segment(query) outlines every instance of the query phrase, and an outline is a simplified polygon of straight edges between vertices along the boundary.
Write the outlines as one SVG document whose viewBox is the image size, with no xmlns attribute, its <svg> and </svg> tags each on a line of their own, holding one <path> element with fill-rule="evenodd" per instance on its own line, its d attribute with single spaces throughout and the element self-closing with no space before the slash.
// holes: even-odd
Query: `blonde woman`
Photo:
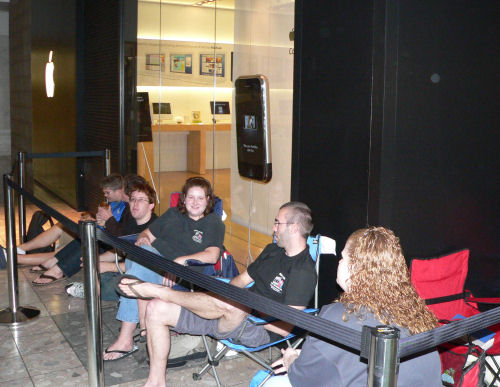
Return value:
<svg viewBox="0 0 500 387">
<path fill-rule="evenodd" d="M 430 330 L 438 325 L 436 318 L 419 297 L 411 284 L 408 270 L 399 241 L 392 231 L 382 227 L 371 227 L 355 231 L 347 240 L 337 272 L 337 282 L 344 292 L 338 301 L 322 308 L 320 316 L 324 318 L 360 331 L 363 325 L 374 326 L 383 324 L 395 326 L 400 329 L 402 338 Z M 318 337 L 309 336 L 304 344 L 302 351 L 290 349 L 282 350 L 284 356 L 273 364 L 276 368 L 276 373 L 287 371 L 287 375 L 275 376 L 266 383 L 265 387 L 276 386 L 367 386 L 368 365 L 360 359 L 358 352 L 346 347 L 341 347 L 332 342 L 327 342 Z M 437 350 L 415 355 L 407 359 L 401 359 L 398 378 L 398 386 L 441 386 L 441 365 Z"/>
</svg>

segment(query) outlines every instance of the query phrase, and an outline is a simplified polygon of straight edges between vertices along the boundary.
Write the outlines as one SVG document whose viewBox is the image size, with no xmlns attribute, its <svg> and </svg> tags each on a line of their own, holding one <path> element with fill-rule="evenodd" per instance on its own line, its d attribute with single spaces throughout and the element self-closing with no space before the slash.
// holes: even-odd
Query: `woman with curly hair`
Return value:
<svg viewBox="0 0 500 387">
<path fill-rule="evenodd" d="M 399 241 L 392 231 L 383 227 L 371 227 L 355 231 L 347 240 L 337 271 L 337 283 L 344 291 L 339 300 L 322 308 L 319 316 L 361 332 L 363 326 L 391 325 L 401 329 L 401 338 L 430 330 L 438 326 L 437 319 L 418 296 L 411 283 L 409 273 Z M 275 373 L 287 371 L 287 375 L 275 376 L 266 383 L 265 387 L 280 386 L 304 386 L 308 385 L 329 386 L 367 386 L 368 364 L 361 360 L 357 351 L 328 342 L 319 337 L 309 336 L 303 346 L 302 351 L 292 349 L 282 350 L 284 356 L 273 364 L 277 368 Z M 398 386 L 441 386 L 441 365 L 437 351 L 433 350 L 401 359 L 398 377 Z"/>
</svg>

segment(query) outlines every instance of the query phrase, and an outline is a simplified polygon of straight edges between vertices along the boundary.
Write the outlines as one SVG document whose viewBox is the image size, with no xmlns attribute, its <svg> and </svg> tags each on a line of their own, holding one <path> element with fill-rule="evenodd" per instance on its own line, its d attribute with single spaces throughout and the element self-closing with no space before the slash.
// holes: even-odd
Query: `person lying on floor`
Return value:
<svg viewBox="0 0 500 387">
<path fill-rule="evenodd" d="M 363 326 L 391 325 L 400 329 L 402 338 L 430 330 L 438 326 L 437 319 L 418 296 L 411 283 L 409 274 L 399 241 L 392 231 L 382 227 L 371 227 L 355 231 L 347 240 L 338 268 L 337 282 L 344 291 L 338 302 L 324 306 L 318 316 L 361 332 Z M 311 385 L 328 387 L 347 386 L 366 386 L 368 381 L 368 364 L 360 360 L 359 352 L 338 346 L 315 336 L 308 336 L 301 350 L 289 348 L 282 350 L 284 356 L 273 364 L 278 374 L 287 371 L 286 375 L 274 376 L 266 382 L 265 387 L 278 387 Z M 401 359 L 397 386 L 441 386 L 441 363 L 436 349 Z"/>
<path fill-rule="evenodd" d="M 164 286 L 150 283 L 142 283 L 125 278 L 118 285 L 121 290 L 131 297 L 138 295 L 143 298 L 155 298 L 147 304 L 145 322 L 150 360 L 150 371 L 145 386 L 166 386 L 165 372 L 171 344 L 171 329 L 177 332 L 198 335 L 208 334 L 220 339 L 233 338 L 248 346 L 257 347 L 270 341 L 269 331 L 282 336 L 287 336 L 293 327 L 289 324 L 282 321 L 259 326 L 247 321 L 246 317 L 250 311 L 247 307 L 219 296 L 203 292 L 180 292 Z M 317 280 L 314 262 L 309 253 L 307 239 L 313 227 L 311 211 L 305 204 L 298 202 L 291 202 L 282 205 L 275 219 L 273 229 L 276 243 L 267 245 L 257 259 L 242 273 L 231 280 L 231 284 L 242 288 L 254 281 L 253 286 L 247 290 L 300 310 L 305 309 L 313 296 Z"/>
<path fill-rule="evenodd" d="M 130 209 L 128 205 L 129 196 L 125 191 L 126 183 L 120 175 L 113 174 L 102 178 L 101 185 L 106 199 L 110 202 L 123 202 L 124 206 L 120 213 L 120 220 L 117 221 L 110 208 L 99 206 L 96 216 L 97 223 L 103 225 L 112 234 L 116 236 L 127 235 L 132 227 L 136 225 L 135 219 L 131 216 Z M 81 244 L 80 239 L 75 239 L 55 254 L 55 256 L 38 267 L 33 268 L 32 272 L 41 271 L 43 273 L 39 276 L 31 282 L 37 286 L 44 286 L 55 282 L 65 277 L 70 277 L 80 270 Z M 99 244 L 100 253 L 107 251 L 111 247 Z"/>
<path fill-rule="evenodd" d="M 209 181 L 200 177 L 192 177 L 187 180 L 182 188 L 180 200 L 177 207 L 170 208 L 144 231 L 138 237 L 136 244 L 183 265 L 190 259 L 215 265 L 220 256 L 223 246 L 225 227 L 220 218 L 213 210 L 215 205 L 215 198 Z M 139 349 L 133 342 L 134 332 L 138 322 L 144 329 L 144 317 L 147 300 L 138 300 L 126 297 L 121 297 L 117 318 L 122 322 L 118 339 L 105 350 L 103 356 L 105 361 L 117 360 L 127 356 Z M 151 270 L 131 260 L 126 261 L 126 273 L 148 282 L 173 286 L 175 282 L 175 277 Z"/>
</svg>

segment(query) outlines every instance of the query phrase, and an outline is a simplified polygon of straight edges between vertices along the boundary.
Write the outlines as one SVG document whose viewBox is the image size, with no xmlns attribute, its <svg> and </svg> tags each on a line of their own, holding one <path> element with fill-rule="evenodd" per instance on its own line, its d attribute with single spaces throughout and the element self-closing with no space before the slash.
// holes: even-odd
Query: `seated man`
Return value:
<svg viewBox="0 0 500 387">
<path fill-rule="evenodd" d="M 226 338 L 235 338 L 245 345 L 256 347 L 270 341 L 269 331 L 285 336 L 294 328 L 289 324 L 282 321 L 261 326 L 257 326 L 246 321 L 246 316 L 250 312 L 249 308 L 218 296 L 200 292 L 180 292 L 164 286 L 148 283 L 134 283 L 125 277 L 119 284 L 120 289 L 131 297 L 139 293 L 143 298 L 151 297 L 156 298 L 148 303 L 146 314 L 147 341 L 150 358 L 150 372 L 145 386 L 166 386 L 165 370 L 170 349 L 170 328 L 178 332 L 198 335 L 209 334 L 221 339 Z M 246 271 L 231 280 L 231 284 L 242 288 L 254 281 L 254 285 L 248 290 L 301 310 L 305 309 L 313 295 L 317 279 L 314 264 L 307 245 L 307 238 L 313 227 L 310 209 L 305 204 L 298 202 L 289 202 L 281 207 L 275 220 L 273 229 L 277 243 L 266 246 L 257 260 L 250 265 Z"/>
<path fill-rule="evenodd" d="M 209 181 L 200 177 L 192 177 L 187 179 L 182 189 L 181 198 L 177 206 L 169 209 L 155 222 L 147 229 L 138 236 L 136 244 L 161 255 L 166 259 L 182 264 L 191 259 L 210 264 L 216 263 L 219 258 L 223 244 L 225 229 L 223 222 L 213 210 L 215 205 L 215 198 Z M 116 318 L 122 322 L 118 339 L 104 351 L 103 357 L 105 361 L 112 361 L 121 359 L 135 352 L 138 348 L 134 343 L 134 332 L 138 323 L 143 329 L 147 301 L 122 297 Z M 169 274 L 164 278 L 164 272 L 160 270 L 151 270 L 132 260 L 127 260 L 127 274 L 148 282 L 172 286 L 174 279 Z M 202 266 L 194 267 L 193 270 L 198 270 Z M 141 328 L 141 334 L 146 332 Z"/>
<path fill-rule="evenodd" d="M 56 253 L 54 257 L 50 259 L 40 266 L 41 272 L 46 271 L 31 282 L 37 286 L 47 285 L 55 282 L 65 277 L 70 277 L 80 270 L 81 244 L 79 240 L 75 240 Z M 104 224 L 105 228 L 112 234 L 116 236 L 131 234 L 130 229 L 137 226 L 136 219 L 132 216 L 128 204 L 126 204 L 120 214 L 120 220 L 117 221 L 112 212 L 111 208 L 99 207 L 96 218 L 98 224 Z M 127 193 L 125 192 L 124 181 L 120 175 L 113 174 L 103 178 L 101 185 L 106 199 L 110 202 L 128 202 L 129 198 Z M 109 246 L 101 249 L 101 253 L 109 249 Z"/>
</svg>

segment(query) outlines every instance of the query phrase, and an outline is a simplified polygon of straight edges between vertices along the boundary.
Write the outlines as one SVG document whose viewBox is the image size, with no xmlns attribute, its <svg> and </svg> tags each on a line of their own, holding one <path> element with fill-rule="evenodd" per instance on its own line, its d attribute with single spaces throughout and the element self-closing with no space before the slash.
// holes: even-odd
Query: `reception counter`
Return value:
<svg viewBox="0 0 500 387">
<path fill-rule="evenodd" d="M 152 126 L 152 132 L 188 132 L 187 141 L 187 170 L 199 174 L 206 174 L 206 133 L 214 131 L 214 125 L 203 123 L 201 124 L 164 124 Z M 151 167 L 154 165 L 153 150 L 152 143 L 139 143 L 137 148 L 144 147 L 147 159 Z M 231 131 L 231 123 L 215 123 L 215 131 Z M 147 172 L 145 161 L 138 157 L 138 174 Z"/>
</svg>

